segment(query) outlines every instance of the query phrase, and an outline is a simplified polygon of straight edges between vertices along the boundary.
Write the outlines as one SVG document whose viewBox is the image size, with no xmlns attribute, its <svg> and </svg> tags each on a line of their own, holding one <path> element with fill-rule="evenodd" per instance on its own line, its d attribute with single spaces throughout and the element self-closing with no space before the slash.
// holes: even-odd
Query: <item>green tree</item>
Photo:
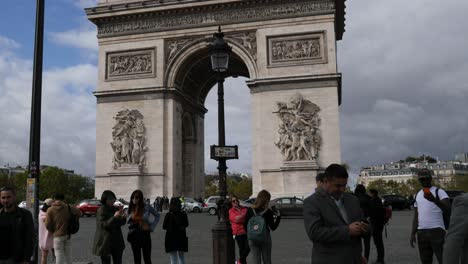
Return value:
<svg viewBox="0 0 468 264">
<path fill-rule="evenodd" d="M 462 190 L 466 192 L 468 192 L 468 175 L 452 175 L 451 178 L 451 182 L 448 184 L 447 189 Z"/>
</svg>

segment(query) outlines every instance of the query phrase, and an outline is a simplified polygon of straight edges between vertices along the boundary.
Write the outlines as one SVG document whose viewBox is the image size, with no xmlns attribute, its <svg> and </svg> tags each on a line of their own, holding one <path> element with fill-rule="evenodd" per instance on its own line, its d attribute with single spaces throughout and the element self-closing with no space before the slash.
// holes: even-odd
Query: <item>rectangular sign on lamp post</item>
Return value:
<svg viewBox="0 0 468 264">
<path fill-rule="evenodd" d="M 33 208 L 35 200 L 36 183 L 36 179 L 34 178 L 27 178 L 27 187 L 26 200 L 27 208 Z"/>
<path fill-rule="evenodd" d="M 211 159 L 217 160 L 221 158 L 226 159 L 238 159 L 238 147 L 237 145 L 233 146 L 221 146 L 211 145 L 210 148 L 210 153 Z"/>
</svg>

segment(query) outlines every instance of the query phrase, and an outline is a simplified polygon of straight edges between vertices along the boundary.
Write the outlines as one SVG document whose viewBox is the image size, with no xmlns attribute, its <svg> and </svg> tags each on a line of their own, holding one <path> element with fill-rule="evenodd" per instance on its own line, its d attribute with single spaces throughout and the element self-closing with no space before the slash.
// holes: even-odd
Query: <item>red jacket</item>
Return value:
<svg viewBox="0 0 468 264">
<path fill-rule="evenodd" d="M 244 222 L 246 217 L 247 209 L 247 208 L 240 206 L 239 208 L 233 207 L 229 210 L 229 219 L 231 223 L 231 226 L 233 235 L 241 235 L 246 234 L 246 231 L 244 227 Z"/>
</svg>

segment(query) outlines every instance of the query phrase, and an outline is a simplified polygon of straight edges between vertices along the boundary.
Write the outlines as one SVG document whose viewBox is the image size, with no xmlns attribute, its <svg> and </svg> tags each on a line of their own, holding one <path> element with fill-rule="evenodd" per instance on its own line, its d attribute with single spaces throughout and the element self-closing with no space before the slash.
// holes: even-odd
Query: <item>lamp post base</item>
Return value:
<svg viewBox="0 0 468 264">
<path fill-rule="evenodd" d="M 235 259 L 235 253 L 234 242 L 231 229 L 227 222 L 222 222 L 218 221 L 212 228 L 213 252 L 213 264 L 230 264 L 234 263 Z"/>
</svg>

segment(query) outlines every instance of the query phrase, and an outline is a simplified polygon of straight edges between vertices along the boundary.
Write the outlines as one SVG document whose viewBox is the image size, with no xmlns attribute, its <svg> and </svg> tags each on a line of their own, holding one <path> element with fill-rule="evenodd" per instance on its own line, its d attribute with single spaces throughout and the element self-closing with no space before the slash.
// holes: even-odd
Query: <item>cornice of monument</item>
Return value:
<svg viewBox="0 0 468 264">
<path fill-rule="evenodd" d="M 260 21 L 275 19 L 293 18 L 324 14 L 336 14 L 336 39 L 341 40 L 344 30 L 345 0 L 216 0 L 154 0 L 150 1 L 140 1 L 128 3 L 112 4 L 106 5 L 102 4 L 96 7 L 85 9 L 89 20 L 96 24 L 98 28 L 98 37 L 110 37 L 190 28 Z"/>
</svg>

